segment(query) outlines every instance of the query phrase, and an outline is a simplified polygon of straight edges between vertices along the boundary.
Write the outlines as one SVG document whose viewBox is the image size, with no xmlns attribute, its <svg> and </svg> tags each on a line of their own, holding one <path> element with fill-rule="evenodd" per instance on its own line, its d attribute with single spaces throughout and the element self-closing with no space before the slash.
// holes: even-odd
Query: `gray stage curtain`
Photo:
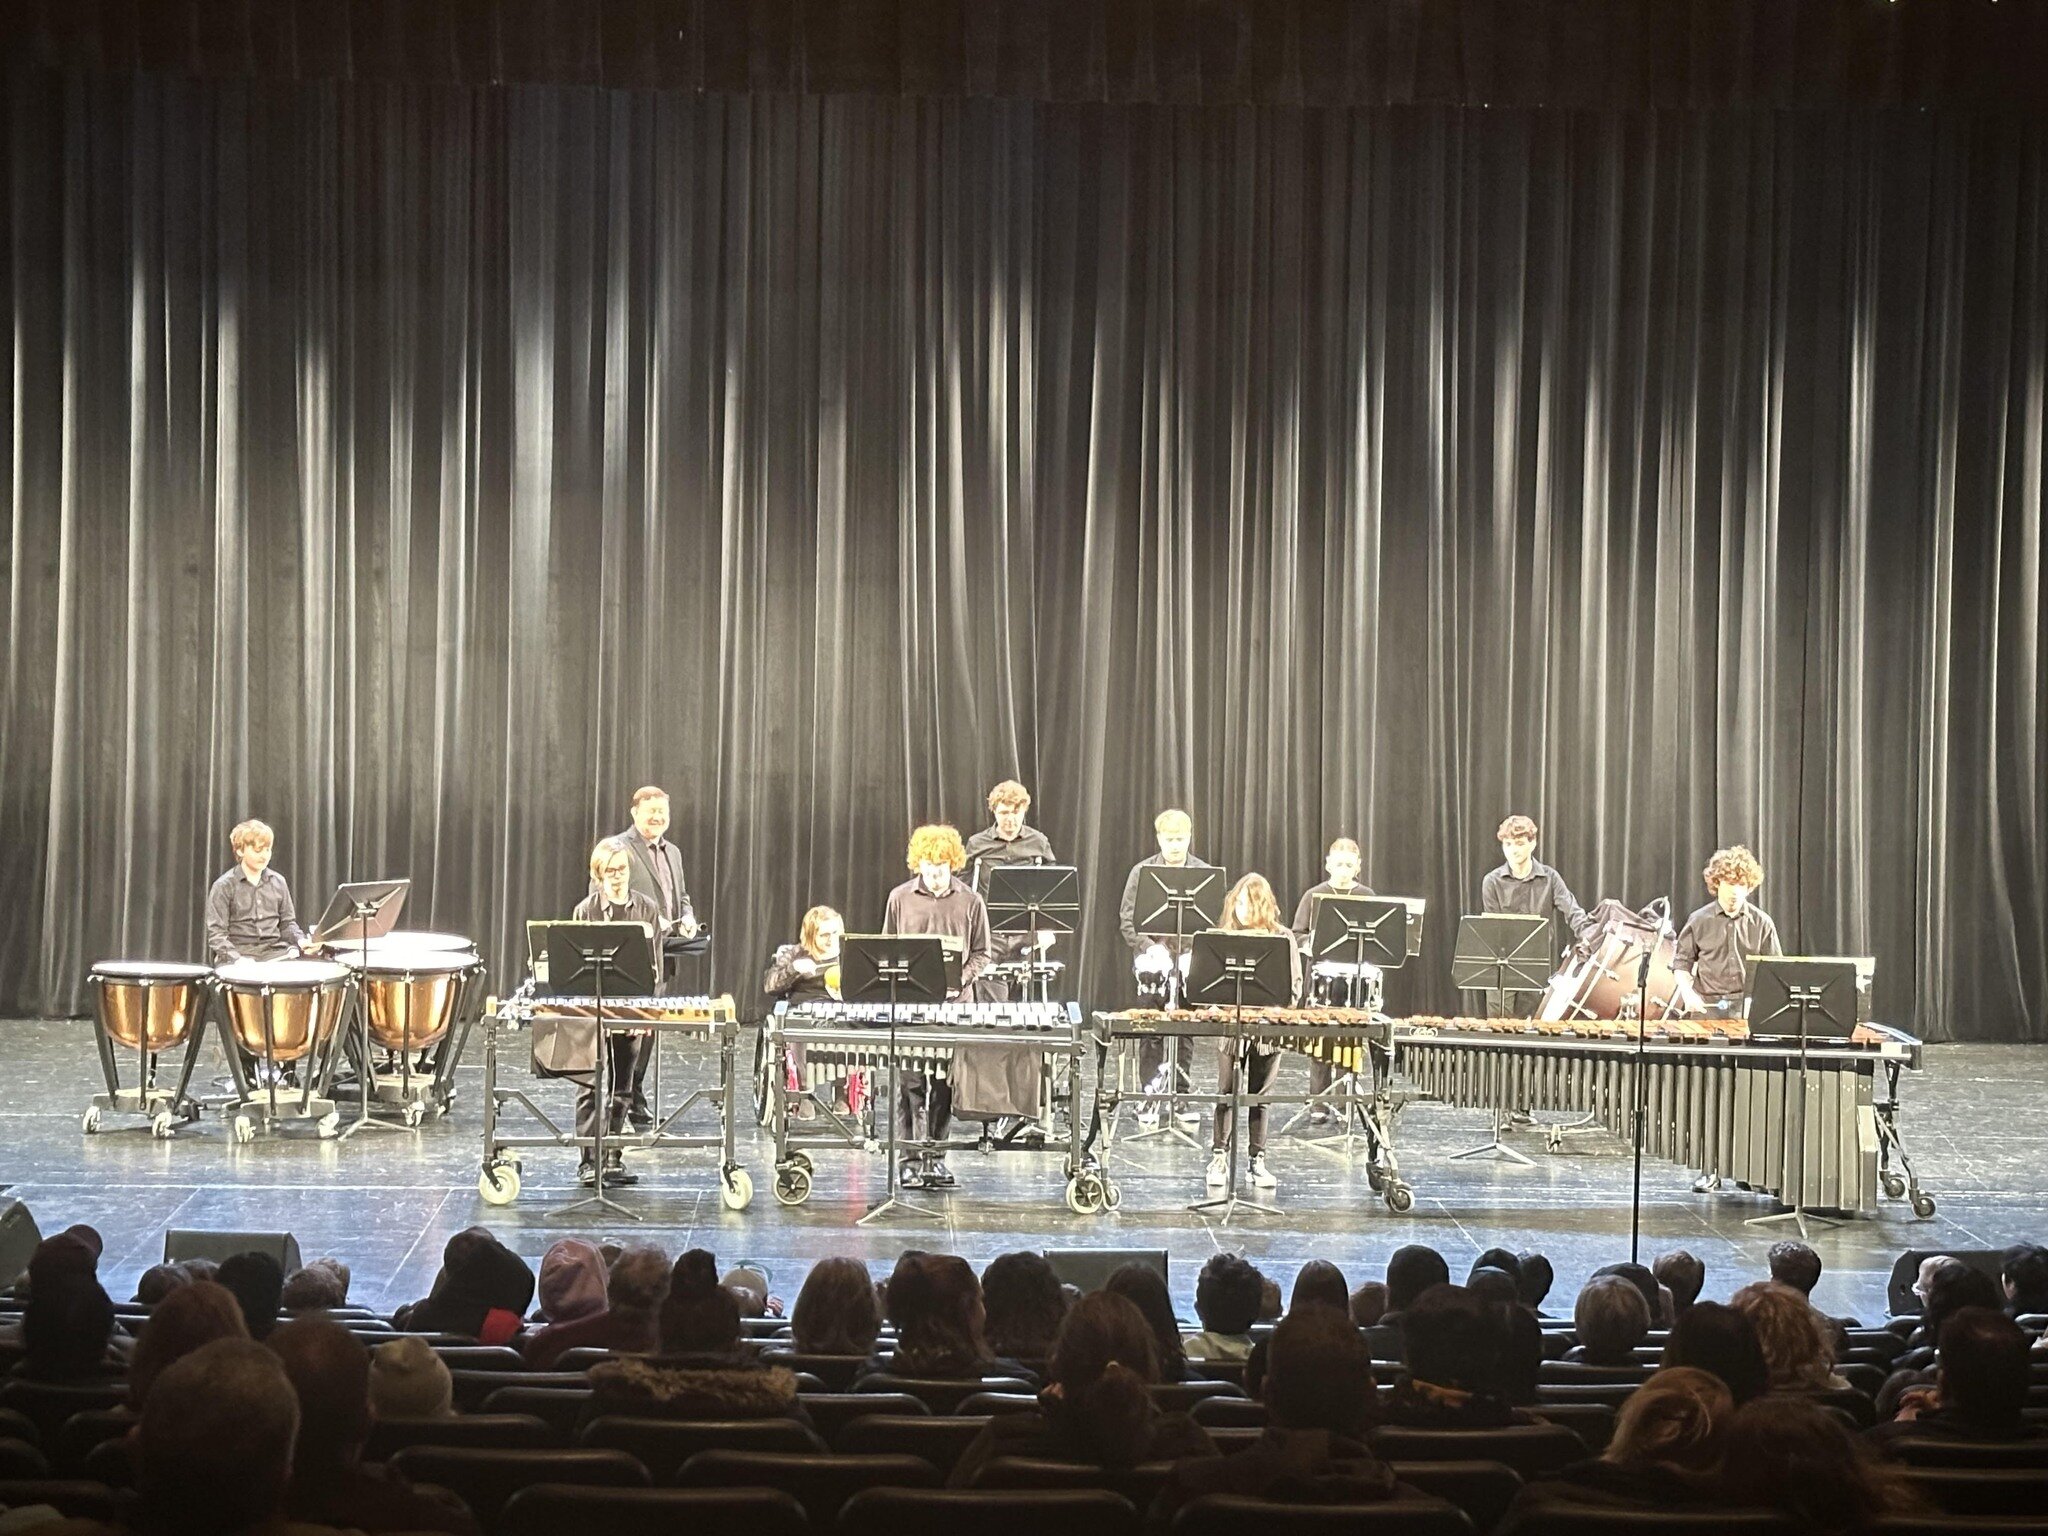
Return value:
<svg viewBox="0 0 2048 1536">
<path fill-rule="evenodd" d="M 915 821 L 979 822 L 985 789 L 1014 773 L 1089 892 L 1086 935 L 1064 950 L 1088 997 L 1127 995 L 1114 897 L 1160 806 L 1188 806 L 1203 855 L 1267 873 L 1290 905 L 1334 835 L 1356 835 L 1375 886 L 1430 899 L 1425 955 L 1389 992 L 1397 1009 L 1448 1007 L 1449 945 L 1509 811 L 1528 811 L 1581 898 L 1705 900 L 1698 871 L 1715 845 L 1750 842 L 1789 948 L 1877 955 L 1879 1014 L 1938 1038 L 2048 1036 L 2041 530 L 2048 307 L 2042 122 L 1963 113 L 1583 112 L 1064 104 L 384 83 L 191 81 L 15 73 L 5 115 L 7 653 L 0 710 L 0 1007 L 75 1011 L 94 959 L 195 954 L 202 896 L 240 816 L 271 819 L 303 910 L 342 876 L 411 875 L 411 923 L 480 934 L 504 983 L 521 919 L 569 910 L 594 836 L 621 827 L 636 783 L 668 786 L 699 907 L 717 928 L 710 981 L 751 1001 L 767 952 L 815 901 L 874 925 Z"/>
</svg>

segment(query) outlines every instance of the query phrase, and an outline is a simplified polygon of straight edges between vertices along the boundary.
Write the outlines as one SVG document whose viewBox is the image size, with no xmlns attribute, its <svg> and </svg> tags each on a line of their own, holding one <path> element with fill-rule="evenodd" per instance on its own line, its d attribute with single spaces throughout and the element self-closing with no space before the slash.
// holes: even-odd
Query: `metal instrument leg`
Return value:
<svg viewBox="0 0 2048 1536">
<path fill-rule="evenodd" d="M 1483 1156 L 1492 1156 L 1524 1166 L 1534 1166 L 1533 1160 L 1507 1144 L 1501 1138 L 1507 1122 L 1507 1112 L 1497 1106 L 1491 1111 L 1492 1129 L 1490 1140 L 1486 1143 L 1451 1154 L 1451 1160 L 1460 1160 Z"/>
</svg>

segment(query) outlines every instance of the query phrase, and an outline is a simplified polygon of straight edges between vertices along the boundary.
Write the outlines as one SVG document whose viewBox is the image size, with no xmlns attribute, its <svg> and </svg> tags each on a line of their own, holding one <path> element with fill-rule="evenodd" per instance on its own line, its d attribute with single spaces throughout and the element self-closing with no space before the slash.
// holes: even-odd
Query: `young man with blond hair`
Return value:
<svg viewBox="0 0 2048 1536">
<path fill-rule="evenodd" d="M 270 866 L 274 845 L 273 829 L 259 819 L 238 822 L 229 835 L 236 863 L 213 882 L 206 898 L 206 937 L 210 963 L 218 966 L 242 960 L 269 960 L 319 948 L 297 923 L 293 901 L 286 879 Z"/>
<path fill-rule="evenodd" d="M 1749 899 L 1763 881 L 1764 871 L 1754 853 L 1743 845 L 1716 850 L 1702 874 L 1712 900 L 1689 915 L 1678 936 L 1673 964 L 1680 1006 L 1689 1014 L 1740 1014 L 1747 991 L 1747 957 L 1780 955 L 1780 938 L 1773 919 Z"/>
<path fill-rule="evenodd" d="M 1536 823 L 1526 815 L 1514 814 L 1503 820 L 1496 833 L 1505 861 L 1485 875 L 1482 883 L 1481 912 L 1538 916 L 1562 921 L 1574 939 L 1589 939 L 1595 927 L 1557 871 L 1533 858 L 1539 834 Z M 1541 992 L 1488 992 L 1488 1016 L 1518 1018 L 1532 1015 L 1541 999 Z M 1558 953 L 1553 922 L 1553 954 Z"/>
<path fill-rule="evenodd" d="M 1058 862 L 1046 833 L 1024 820 L 1032 799 L 1027 789 L 1016 780 L 1003 780 L 990 791 L 986 801 L 993 823 L 974 834 L 965 844 L 965 855 L 973 867 L 972 884 L 976 890 L 986 892 L 986 869 L 997 866 L 1050 864 Z M 1034 943 L 1041 952 L 1050 946 L 1055 936 L 1047 931 L 1035 935 L 1019 932 L 992 935 L 992 950 L 995 962 L 1011 961 Z"/>
<path fill-rule="evenodd" d="M 1159 813 L 1154 824 L 1158 852 L 1139 861 L 1128 873 L 1120 904 L 1120 932 L 1133 957 L 1133 967 L 1142 984 L 1149 979 L 1164 985 L 1176 967 L 1184 969 L 1193 942 L 1191 933 L 1176 943 L 1171 937 L 1157 938 L 1142 934 L 1137 930 L 1136 896 L 1140 870 L 1147 866 L 1209 868 L 1213 866 L 1191 853 L 1192 819 L 1187 811 L 1171 807 Z M 1138 1052 L 1139 1077 L 1145 1093 L 1164 1093 L 1173 1089 L 1166 1077 L 1164 1038 L 1149 1036 L 1140 1041 Z M 1142 1124 L 1157 1124 L 1161 1107 L 1156 1100 L 1145 1105 L 1139 1114 Z M 1190 1124 L 1200 1123 L 1200 1113 L 1185 1105 L 1175 1107 L 1178 1118 Z"/>
<path fill-rule="evenodd" d="M 589 872 L 596 889 L 571 911 L 574 922 L 636 922 L 647 930 L 652 944 L 658 947 L 662 916 L 654 899 L 632 887 L 632 857 L 619 838 L 606 838 L 593 847 Z M 654 1039 L 651 1034 L 611 1031 L 612 1070 L 607 1135 L 622 1134 L 634 1100 L 637 1083 L 653 1053 Z M 590 1069 L 582 1073 L 564 1073 L 577 1083 L 576 1132 L 579 1137 L 595 1137 L 597 1122 L 594 1045 Z M 632 1184 L 638 1177 L 624 1168 L 621 1148 L 607 1148 L 605 1179 L 608 1184 Z M 592 1148 L 584 1147 L 579 1161 L 579 1178 L 587 1187 L 596 1184 L 596 1160 Z"/>
</svg>

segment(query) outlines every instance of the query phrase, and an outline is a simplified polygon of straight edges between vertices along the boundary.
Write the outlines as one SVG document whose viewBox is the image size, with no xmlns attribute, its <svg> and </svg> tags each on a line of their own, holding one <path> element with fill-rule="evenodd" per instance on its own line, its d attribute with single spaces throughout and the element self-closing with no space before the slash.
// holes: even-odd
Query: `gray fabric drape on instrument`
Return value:
<svg viewBox="0 0 2048 1536">
<path fill-rule="evenodd" d="M 986 787 L 1013 774 L 1083 878 L 1088 931 L 1062 955 L 1087 998 L 1129 995 L 1114 899 L 1162 804 L 1190 807 L 1200 854 L 1271 876 L 1284 902 L 1317 878 L 1328 837 L 1356 835 L 1374 888 L 1430 898 L 1424 955 L 1386 989 L 1397 1011 L 1448 1005 L 1450 943 L 1510 809 L 1544 824 L 1542 851 L 1583 897 L 1696 904 L 1708 851 L 1748 841 L 1789 949 L 1878 955 L 1877 1015 L 1934 1038 L 2048 1034 L 2041 462 L 2048 355 L 2047 147 L 2040 118 L 1934 112 L 1609 111 L 1164 106 L 46 74 L 13 70 L 4 115 L 8 577 L 0 755 L 0 1010 L 80 1010 L 94 959 L 198 954 L 202 898 L 238 817 L 262 814 L 306 909 L 342 876 L 411 875 L 409 922 L 479 935 L 502 983 L 524 917 L 566 911 L 586 887 L 586 854 L 643 781 L 666 785 L 698 913 L 716 929 L 709 983 L 740 990 L 818 900 L 872 927 L 919 819 L 979 824 Z"/>
</svg>

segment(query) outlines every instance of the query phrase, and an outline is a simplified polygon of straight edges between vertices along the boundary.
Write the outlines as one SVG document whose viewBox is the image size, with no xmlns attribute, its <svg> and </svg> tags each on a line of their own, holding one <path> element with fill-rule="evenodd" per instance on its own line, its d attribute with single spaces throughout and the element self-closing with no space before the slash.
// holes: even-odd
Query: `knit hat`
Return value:
<svg viewBox="0 0 2048 1536">
<path fill-rule="evenodd" d="M 571 1238 L 558 1241 L 545 1253 L 539 1270 L 538 1295 L 541 1315 L 550 1323 L 566 1322 L 603 1312 L 607 1306 L 605 1269 L 601 1255 L 591 1243 Z"/>
<path fill-rule="evenodd" d="M 453 1416 L 453 1381 L 448 1367 L 421 1338 L 402 1338 L 378 1346 L 372 1351 L 369 1390 L 372 1411 L 378 1419 L 436 1418 Z"/>
</svg>

